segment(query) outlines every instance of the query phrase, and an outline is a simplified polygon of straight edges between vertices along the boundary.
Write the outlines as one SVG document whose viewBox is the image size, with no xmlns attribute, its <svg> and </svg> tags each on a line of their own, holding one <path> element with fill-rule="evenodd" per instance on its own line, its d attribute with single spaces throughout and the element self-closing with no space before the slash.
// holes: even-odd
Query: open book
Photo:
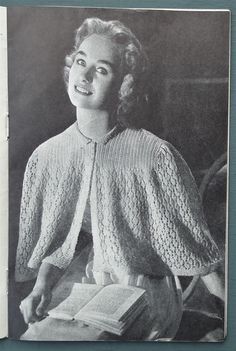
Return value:
<svg viewBox="0 0 236 351">
<path fill-rule="evenodd" d="M 0 247 L 0 336 L 19 340 L 27 329 L 33 329 L 39 340 L 44 327 L 50 318 L 65 330 L 65 323 L 72 331 L 75 320 L 81 320 L 89 325 L 121 335 L 146 310 L 146 294 L 138 289 L 116 285 L 103 288 L 95 285 L 80 285 L 81 279 L 75 279 L 70 295 L 49 310 L 49 317 L 28 327 L 19 310 L 20 303 L 33 290 L 27 289 L 33 281 L 15 281 L 16 261 L 27 278 L 35 278 L 43 258 L 63 269 L 68 269 L 82 224 L 86 226 L 93 239 L 95 259 L 102 259 L 94 268 L 123 274 L 112 282 L 121 284 L 124 272 L 137 272 L 154 280 L 181 274 L 183 266 L 187 267 L 181 282 L 183 291 L 196 271 L 187 269 L 196 263 L 195 267 L 210 268 L 201 261 L 217 251 L 213 249 L 205 255 L 198 240 L 203 235 L 202 245 L 208 244 L 211 236 L 220 250 L 220 255 L 227 263 L 228 153 L 229 82 L 230 42 L 230 10 L 224 9 L 223 0 L 220 10 L 98 8 L 25 6 L 0 8 L 0 219 L 1 226 Z M 105 21 L 114 20 L 117 26 L 121 21 L 133 34 L 125 41 L 119 31 L 92 43 L 70 55 L 73 49 L 75 32 L 87 18 L 99 18 Z M 112 127 L 114 123 L 123 127 L 110 130 L 102 141 L 100 137 L 93 142 L 80 132 L 76 107 L 83 102 L 81 113 L 90 109 L 101 112 L 95 103 L 109 108 L 109 113 L 88 114 L 92 132 Z M 68 94 L 68 75 L 63 82 L 63 70 L 72 76 L 71 64 L 84 70 L 89 56 L 90 73 L 100 80 L 96 87 L 91 83 L 78 84 L 80 77 L 71 83 L 76 102 Z M 212 296 L 197 283 L 194 293 L 184 306 L 192 310 L 215 312 Z M 202 340 L 209 331 L 208 324 L 204 324 L 199 339 L 195 338 L 194 317 L 191 312 L 187 319 L 188 329 L 180 331 L 178 340 Z M 176 321 L 174 307 L 171 315 L 167 316 L 171 289 L 163 292 L 163 310 L 157 309 L 166 320 Z M 191 172 L 202 197 L 202 212 L 195 204 L 194 187 L 186 180 L 187 187 L 180 181 L 189 179 Z M 221 333 L 209 339 L 221 342 L 225 335 L 226 323 L 219 326 Z M 16 259 L 19 232 L 24 233 L 21 255 Z M 99 50 L 106 42 L 112 53 L 111 57 L 104 57 L 105 50 Z M 198 219 L 203 224 L 203 212 L 209 230 L 199 230 Z M 227 267 L 221 267 L 227 288 Z M 111 37 L 119 42 L 114 45 L 107 41 Z M 82 29 L 84 46 L 87 31 Z M 170 145 L 182 155 L 171 152 Z M 24 223 L 19 231 L 20 216 Z M 69 335 L 67 340 L 78 340 L 73 336 Z M 24 173 L 27 178 L 23 189 Z M 183 158 L 191 171 L 187 171 Z M 79 51 L 82 56 L 75 60 Z M 104 120 L 112 116 L 112 121 Z M 179 197 L 179 189 L 184 190 Z"/>
<path fill-rule="evenodd" d="M 94 284 L 85 284 L 75 283 L 69 296 L 56 307 L 48 311 L 49 316 L 57 319 L 72 320 L 79 320 L 103 330 L 119 335 L 122 335 L 136 319 L 147 305 L 147 301 L 145 298 L 145 290 L 140 288 L 129 286 L 124 286 L 117 284 L 109 285 L 105 287 Z"/>
</svg>

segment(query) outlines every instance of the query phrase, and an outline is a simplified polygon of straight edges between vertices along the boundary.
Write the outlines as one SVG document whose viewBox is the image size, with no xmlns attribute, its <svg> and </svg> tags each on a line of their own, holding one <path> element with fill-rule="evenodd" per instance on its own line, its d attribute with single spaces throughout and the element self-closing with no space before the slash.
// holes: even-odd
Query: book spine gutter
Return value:
<svg viewBox="0 0 236 351">
<path fill-rule="evenodd" d="M 9 137 L 8 132 L 8 97 L 7 74 L 7 9 L 4 7 L 0 7 L 0 302 L 0 339 L 8 336 L 8 282 L 8 141 Z"/>
</svg>

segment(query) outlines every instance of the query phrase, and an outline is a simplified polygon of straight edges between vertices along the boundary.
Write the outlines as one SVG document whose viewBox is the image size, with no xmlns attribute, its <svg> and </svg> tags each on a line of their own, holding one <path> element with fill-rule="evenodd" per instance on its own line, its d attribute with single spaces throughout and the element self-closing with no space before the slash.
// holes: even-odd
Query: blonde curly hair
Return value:
<svg viewBox="0 0 236 351">
<path fill-rule="evenodd" d="M 109 21 L 104 21 L 98 18 L 87 18 L 77 30 L 76 30 L 74 46 L 72 52 L 65 57 L 64 80 L 67 88 L 68 87 L 69 73 L 77 52 L 83 40 L 93 34 L 97 34 L 105 36 L 117 44 L 120 48 L 122 71 L 124 75 L 123 80 L 118 95 L 118 104 L 116 111 L 118 121 L 126 126 L 135 127 L 136 111 L 140 110 L 140 104 L 147 101 L 147 94 L 145 90 L 147 87 L 147 81 L 148 61 L 147 56 L 143 49 L 142 45 L 129 28 L 119 21 L 115 20 Z"/>
</svg>

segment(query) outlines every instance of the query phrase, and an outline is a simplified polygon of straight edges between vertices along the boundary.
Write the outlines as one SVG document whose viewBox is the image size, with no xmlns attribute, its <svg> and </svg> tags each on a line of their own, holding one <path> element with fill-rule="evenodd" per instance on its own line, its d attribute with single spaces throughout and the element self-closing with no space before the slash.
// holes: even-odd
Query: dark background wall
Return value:
<svg viewBox="0 0 236 351">
<path fill-rule="evenodd" d="M 73 43 L 73 33 L 86 17 L 96 16 L 106 20 L 118 19 L 131 28 L 143 44 L 151 62 L 152 74 L 150 78 L 154 93 L 152 97 L 152 113 L 146 127 L 157 135 L 166 139 L 175 145 L 187 161 L 199 182 L 203 173 L 227 148 L 228 81 L 229 59 L 229 16 L 228 12 L 148 11 L 96 9 L 50 8 L 22 8 L 9 8 L 8 13 L 9 110 L 10 116 L 10 256 L 9 261 L 10 277 L 12 277 L 18 233 L 18 223 L 23 172 L 28 158 L 35 148 L 50 137 L 62 131 L 75 121 L 75 112 L 66 93 L 62 76 L 65 55 L 71 50 Z"/>
</svg>

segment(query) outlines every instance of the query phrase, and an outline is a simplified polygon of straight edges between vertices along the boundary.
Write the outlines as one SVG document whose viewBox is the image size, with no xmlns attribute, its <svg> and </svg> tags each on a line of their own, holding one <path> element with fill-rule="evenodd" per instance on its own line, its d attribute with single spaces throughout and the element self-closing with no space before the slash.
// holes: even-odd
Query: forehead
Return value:
<svg viewBox="0 0 236 351">
<path fill-rule="evenodd" d="M 92 35 L 85 39 L 81 44 L 79 48 L 79 51 L 83 51 L 88 57 L 98 61 L 100 60 L 104 60 L 108 61 L 112 63 L 117 63 L 120 59 L 120 54 L 118 48 L 115 43 L 114 43 L 108 38 L 104 36 L 96 34 L 92 34 Z"/>
</svg>

